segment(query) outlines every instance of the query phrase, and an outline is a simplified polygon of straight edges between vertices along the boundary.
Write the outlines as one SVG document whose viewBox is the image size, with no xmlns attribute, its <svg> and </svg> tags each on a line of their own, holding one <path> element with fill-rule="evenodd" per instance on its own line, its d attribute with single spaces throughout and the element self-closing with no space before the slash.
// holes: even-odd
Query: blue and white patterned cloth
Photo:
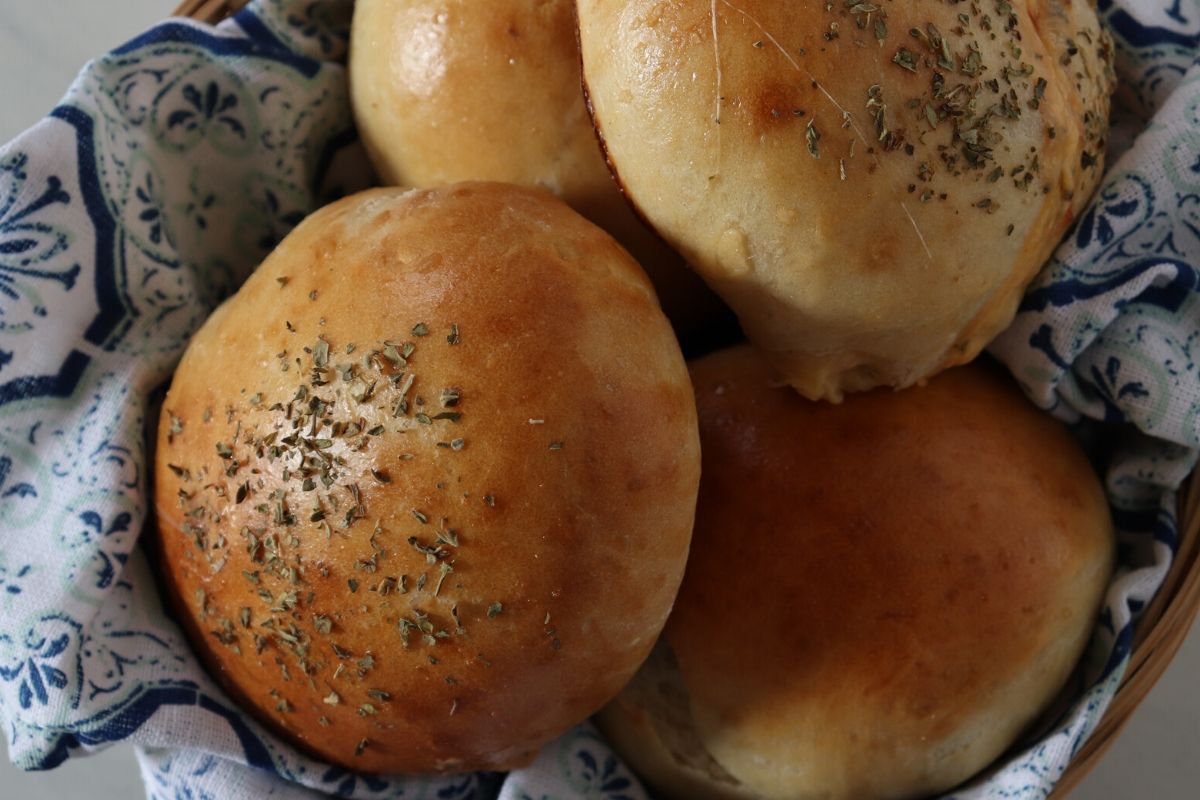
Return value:
<svg viewBox="0 0 1200 800">
<path fill-rule="evenodd" d="M 368 180 L 350 122 L 344 65 L 349 0 L 260 0 L 216 29 L 182 21 L 167 22 L 87 66 L 50 117 L 0 150 L 0 718 L 13 761 L 25 769 L 48 769 L 122 739 L 134 742 L 151 798 L 501 798 L 505 800 L 645 800 L 645 792 L 588 725 L 579 727 L 545 750 L 533 766 L 515 773 L 436 779 L 362 777 L 309 759 L 240 712 L 206 675 L 161 606 L 146 555 L 137 543 L 148 513 L 146 430 L 154 424 L 153 403 L 190 335 L 291 227 L 326 199 L 362 187 Z M 1107 486 L 1121 537 L 1120 562 L 1093 644 L 1086 689 L 1042 741 L 952 796 L 960 798 L 1044 798 L 1103 713 L 1129 660 L 1133 622 L 1163 580 L 1176 546 L 1175 489 L 1196 464 L 1200 425 L 1200 8 L 1195 0 L 1100 0 L 1100 11 L 1115 34 L 1121 83 L 1109 173 L 1100 193 L 1029 292 L 1014 325 L 992 347 L 1038 404 L 1108 442 Z"/>
</svg>

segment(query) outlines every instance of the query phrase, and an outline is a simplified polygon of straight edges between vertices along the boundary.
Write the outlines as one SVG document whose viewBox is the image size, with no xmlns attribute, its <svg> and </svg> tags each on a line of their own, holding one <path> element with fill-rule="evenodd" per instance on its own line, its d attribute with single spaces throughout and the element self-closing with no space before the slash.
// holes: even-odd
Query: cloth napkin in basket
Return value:
<svg viewBox="0 0 1200 800">
<path fill-rule="evenodd" d="M 438 779 L 364 777 L 309 759 L 238 710 L 205 674 L 161 604 L 139 536 L 148 520 L 147 430 L 154 425 L 153 398 L 166 381 L 190 334 L 302 216 L 332 198 L 369 182 L 350 122 L 344 62 L 351 3 L 347 0 L 258 0 L 216 29 L 181 20 L 166 22 L 87 66 L 52 115 L 0 150 L 0 722 L 17 766 L 44 770 L 122 739 L 135 743 L 151 798 L 501 798 L 505 800 L 644 800 L 646 792 L 587 724 L 547 747 L 531 767 L 506 775 L 481 774 Z M 1101 191 L 1029 292 L 1013 325 L 992 347 L 1037 404 L 1111 443 L 1106 483 L 1121 538 L 1120 563 L 1094 637 L 1086 687 L 1043 739 L 951 796 L 964 799 L 1045 797 L 1111 700 L 1129 658 L 1133 623 L 1162 581 L 1176 549 L 1175 490 L 1196 463 L 1200 424 L 1200 10 L 1194 0 L 1099 0 L 1116 40 L 1121 87 L 1109 171 Z"/>
</svg>

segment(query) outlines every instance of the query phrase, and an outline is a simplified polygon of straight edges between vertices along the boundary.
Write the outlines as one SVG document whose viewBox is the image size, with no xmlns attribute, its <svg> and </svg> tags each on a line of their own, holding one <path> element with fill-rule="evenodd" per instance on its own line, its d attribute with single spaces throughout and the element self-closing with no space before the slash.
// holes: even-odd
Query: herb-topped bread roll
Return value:
<svg viewBox="0 0 1200 800">
<path fill-rule="evenodd" d="M 682 355 L 643 272 L 614 240 L 546 192 L 495 184 L 465 184 L 432 191 L 373 190 L 325 207 L 301 223 L 234 297 L 215 312 L 189 345 L 164 402 L 157 446 L 156 507 L 166 578 L 197 650 L 227 689 L 276 730 L 317 756 L 358 771 L 419 773 L 510 768 L 527 763 L 538 747 L 596 710 L 625 684 L 653 645 L 681 580 L 694 513 L 699 463 L 694 401 Z"/>
<path fill-rule="evenodd" d="M 757 352 L 743 346 L 693 363 L 703 455 L 697 522 L 684 582 L 659 646 L 628 688 L 602 714 L 603 729 L 627 761 L 669 797 L 781 800 L 876 800 L 935 796 L 968 778 L 996 759 L 1063 687 L 1089 638 L 1113 564 L 1114 540 L 1104 493 L 1083 452 L 1060 424 L 1028 403 L 1007 377 L 977 364 L 942 373 L 923 387 L 850 396 L 841 406 L 804 400 L 789 389 Z"/>
<path fill-rule="evenodd" d="M 617 177 L 638 209 L 736 311 L 749 338 L 763 348 L 794 387 L 809 398 L 839 399 L 845 392 L 912 384 L 945 367 L 970 360 L 1010 322 L 1024 287 L 1045 262 L 1101 178 L 1113 78 L 1111 45 L 1088 0 L 949 2 L 934 0 L 868 3 L 810 0 L 578 0 L 584 74 L 595 123 Z"/>
<path fill-rule="evenodd" d="M 574 4 L 571 0 L 358 0 L 355 6 L 350 55 L 350 85 L 358 131 L 381 178 L 388 184 L 428 187 L 464 180 L 492 180 L 547 188 L 620 240 L 647 270 L 667 313 L 686 340 L 702 335 L 708 326 L 730 323 L 729 314 L 695 274 L 632 213 L 608 171 L 584 103 L 580 79 Z"/>
</svg>

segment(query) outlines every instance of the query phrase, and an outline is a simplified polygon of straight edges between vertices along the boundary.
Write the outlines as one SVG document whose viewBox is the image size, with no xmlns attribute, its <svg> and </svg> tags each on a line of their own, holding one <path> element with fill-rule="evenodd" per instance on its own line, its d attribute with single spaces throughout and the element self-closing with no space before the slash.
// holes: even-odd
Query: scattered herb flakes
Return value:
<svg viewBox="0 0 1200 800">
<path fill-rule="evenodd" d="M 412 536 L 407 539 L 410 546 L 422 554 L 426 555 L 427 562 L 430 566 L 435 563 L 447 554 L 445 550 L 440 547 L 422 544 L 416 536 Z M 423 577 L 418 583 L 418 589 L 422 588 L 423 584 Z"/>
<path fill-rule="evenodd" d="M 414 397 L 415 375 L 407 361 L 416 345 L 386 342 L 374 349 L 344 345 L 345 354 L 358 353 L 351 363 L 333 364 L 331 341 L 321 334 L 301 354 L 282 352 L 275 356 L 301 380 L 290 402 L 269 406 L 289 423 L 264 435 L 243 431 L 214 445 L 232 473 L 250 468 L 257 476 L 261 469 L 234 455 L 236 447 L 250 448 L 259 461 L 273 463 L 283 479 L 279 488 L 255 490 L 258 478 L 204 487 L 222 496 L 228 491 L 235 504 L 252 505 L 260 516 L 262 528 L 242 527 L 248 555 L 271 578 L 295 585 L 295 590 L 266 589 L 258 571 L 241 573 L 266 604 L 257 621 L 250 607 L 240 608 L 233 621 L 225 620 L 213 634 L 236 645 L 235 622 L 252 631 L 256 651 L 261 654 L 272 644 L 282 650 L 275 660 L 289 681 L 283 650 L 295 655 L 310 685 L 322 661 L 307 661 L 312 636 L 329 637 L 333 631 L 332 617 L 307 611 L 313 628 L 303 629 L 302 615 L 315 601 L 316 593 L 304 585 L 298 552 L 293 566 L 290 553 L 302 547 L 301 529 L 283 530 L 301 516 L 294 491 L 305 491 L 303 516 L 325 527 L 327 536 L 333 534 L 326 515 L 353 521 L 367 515 L 357 485 L 346 482 L 349 451 L 362 451 L 386 431 L 385 425 L 369 422 L 375 412 L 391 410 L 427 426 L 436 421 L 460 422 L 463 391 L 453 385 L 437 389 L 433 398 Z M 409 592 L 411 576 L 420 592 L 432 576 L 434 597 L 461 584 L 446 584 L 446 577 L 456 570 L 448 559 L 459 545 L 459 534 L 443 518 L 436 532 L 437 541 L 426 545 L 412 537 L 409 542 L 436 571 L 371 579 L 367 585 L 381 596 Z M 414 630 L 427 646 L 465 632 L 457 604 L 444 599 L 454 622 L 443 629 L 419 610 L 398 624 L 406 647 Z M 375 539 L 378 523 L 370 541 L 375 553 L 369 560 L 358 560 L 358 569 L 374 573 L 387 551 Z M 367 702 L 357 706 L 361 715 L 372 716 L 391 695 L 375 689 Z M 334 679 L 355 666 L 351 654 L 326 639 L 339 659 Z M 243 390 L 251 407 L 264 408 L 272 401 L 262 393 Z M 368 470 L 379 484 L 391 483 L 393 477 L 382 467 Z M 356 661 L 360 679 L 375 665 L 370 654 Z M 458 451 L 465 447 L 465 438 L 455 437 L 437 445 Z M 451 323 L 447 343 L 460 344 L 460 328 Z M 421 322 L 411 330 L 417 338 L 430 335 L 430 327 Z M 205 507 L 193 509 L 198 520 L 207 522 L 212 512 Z M 428 525 L 431 516 L 415 508 L 413 518 Z M 181 490 L 181 503 L 190 514 L 192 496 Z M 358 593 L 360 579 L 347 578 L 349 593 Z M 169 430 L 180 433 L 184 424 L 172 415 Z M 185 468 L 170 465 L 173 474 L 191 480 Z M 342 698 L 332 690 L 325 704 L 341 704 Z M 198 546 L 207 551 L 210 546 L 205 533 L 200 533 Z M 226 411 L 231 426 L 237 416 L 231 405 Z M 197 594 L 203 616 L 207 597 Z M 486 494 L 484 502 L 493 507 L 496 499 Z M 329 578 L 328 567 L 312 566 Z M 352 495 L 349 507 L 340 486 Z M 399 459 L 411 460 L 415 455 L 406 452 Z M 552 442 L 551 449 L 562 449 L 562 442 Z M 496 603 L 492 617 L 503 607 Z M 370 744 L 364 738 L 359 750 Z"/>
<path fill-rule="evenodd" d="M 289 279 L 287 276 L 281 276 L 276 278 L 276 282 L 279 284 L 280 288 L 285 288 L 289 281 Z"/>
<path fill-rule="evenodd" d="M 815 126 L 815 118 L 809 120 L 807 125 L 805 134 L 808 153 L 815 159 L 819 159 L 820 155 L 819 141 L 821 137 Z"/>
<path fill-rule="evenodd" d="M 330 694 L 323 698 L 324 703 L 331 706 L 337 706 L 340 702 L 340 697 L 336 691 L 331 691 Z"/>
<path fill-rule="evenodd" d="M 556 451 L 564 449 L 565 444 L 561 441 L 554 441 L 549 444 L 548 449 L 552 451 Z"/>
<path fill-rule="evenodd" d="M 895 64 L 908 71 L 915 73 L 918 61 L 917 55 L 906 48 L 902 47 L 897 50 L 892 60 Z"/>
<path fill-rule="evenodd" d="M 443 560 L 439 565 L 439 577 L 433 592 L 434 596 L 438 596 L 444 581 L 448 574 L 454 571 L 451 564 Z"/>
<path fill-rule="evenodd" d="M 329 342 L 321 335 L 312 349 L 313 364 L 316 368 L 323 369 L 328 365 L 329 349 Z"/>
<path fill-rule="evenodd" d="M 367 653 L 361 658 L 357 660 L 356 665 L 359 677 L 365 676 L 367 672 L 374 668 L 375 662 L 373 655 L 371 653 Z"/>
<path fill-rule="evenodd" d="M 503 604 L 499 602 L 492 602 L 487 609 L 487 615 L 489 619 L 494 619 L 503 612 Z"/>
<path fill-rule="evenodd" d="M 407 361 L 394 344 L 386 342 L 382 354 L 393 366 L 398 368 L 407 366 Z"/>
<path fill-rule="evenodd" d="M 356 757 L 362 755 L 368 747 L 370 743 L 369 739 L 363 737 L 357 744 L 355 748 L 354 754 Z"/>
</svg>

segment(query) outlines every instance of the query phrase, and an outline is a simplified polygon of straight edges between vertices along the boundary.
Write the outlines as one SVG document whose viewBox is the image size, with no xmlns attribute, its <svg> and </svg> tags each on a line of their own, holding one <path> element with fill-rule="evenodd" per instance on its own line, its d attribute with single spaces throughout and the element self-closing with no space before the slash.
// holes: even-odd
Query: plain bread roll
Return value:
<svg viewBox="0 0 1200 800">
<path fill-rule="evenodd" d="M 1089 639 L 1114 560 L 1113 532 L 1101 484 L 1075 441 L 1059 423 L 1027 402 L 1006 376 L 978 364 L 947 371 L 920 388 L 859 394 L 838 405 L 805 401 L 780 382 L 762 355 L 746 347 L 716 353 L 691 365 L 701 429 L 702 477 L 695 533 L 684 582 L 659 646 L 635 679 L 600 717 L 617 751 L 669 797 L 783 800 L 861 800 L 926 797 L 949 789 L 983 769 L 1008 748 L 1063 687 Z"/>
</svg>

